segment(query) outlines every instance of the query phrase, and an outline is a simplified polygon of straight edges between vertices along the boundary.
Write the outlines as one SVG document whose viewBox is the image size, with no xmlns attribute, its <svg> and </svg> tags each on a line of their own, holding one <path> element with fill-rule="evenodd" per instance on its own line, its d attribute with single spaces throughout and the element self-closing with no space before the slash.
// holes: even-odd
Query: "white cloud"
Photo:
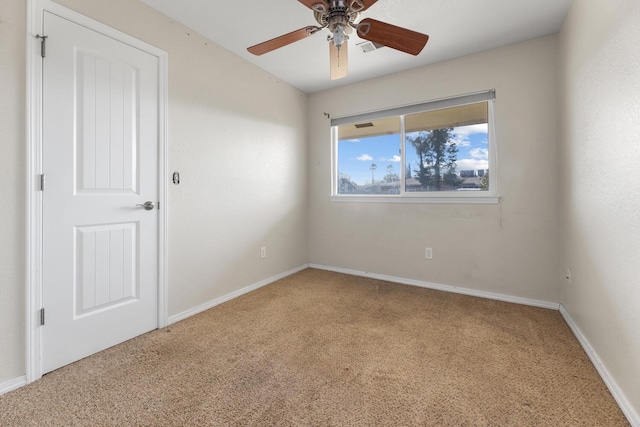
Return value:
<svg viewBox="0 0 640 427">
<path fill-rule="evenodd" d="M 367 154 L 363 154 L 357 157 L 356 156 L 356 160 L 365 162 L 368 161 L 372 161 L 373 159 L 374 158 Z"/>
<path fill-rule="evenodd" d="M 453 132 L 454 134 L 453 139 L 458 147 L 470 147 L 471 143 L 468 137 L 473 134 L 481 133 L 488 134 L 488 124 L 484 124 L 471 125 L 454 128 Z"/>
<path fill-rule="evenodd" d="M 388 159 L 386 158 L 380 158 L 379 161 L 381 161 L 396 162 L 397 163 L 401 161 L 401 157 L 398 155 L 394 155 L 393 157 Z"/>
<path fill-rule="evenodd" d="M 462 136 L 456 135 L 454 135 L 452 139 L 453 143 L 454 141 L 458 147 L 468 147 L 471 145 L 471 141 L 468 139 Z"/>
<path fill-rule="evenodd" d="M 470 156 L 474 159 L 483 160 L 487 160 L 488 158 L 488 149 L 484 148 L 474 148 L 469 151 Z"/>
<path fill-rule="evenodd" d="M 349 139 L 347 140 L 342 140 L 339 142 L 344 142 L 359 143 L 360 141 L 360 139 Z"/>
<path fill-rule="evenodd" d="M 488 133 L 488 124 L 485 123 L 483 124 L 470 125 L 454 128 L 453 132 L 457 135 L 461 137 L 466 139 L 469 135 L 479 133 Z"/>
<path fill-rule="evenodd" d="M 471 170 L 488 169 L 489 167 L 488 160 L 476 159 L 459 159 L 456 163 L 458 172 L 464 170 Z"/>
</svg>

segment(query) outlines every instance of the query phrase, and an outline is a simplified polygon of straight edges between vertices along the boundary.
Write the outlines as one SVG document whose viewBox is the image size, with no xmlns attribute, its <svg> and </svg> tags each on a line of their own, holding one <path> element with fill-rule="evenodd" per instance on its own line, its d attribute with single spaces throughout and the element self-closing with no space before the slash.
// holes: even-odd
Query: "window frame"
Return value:
<svg viewBox="0 0 640 427">
<path fill-rule="evenodd" d="M 498 191 L 498 172 L 495 127 L 495 90 L 491 90 L 459 96 L 446 98 L 414 104 L 353 115 L 331 118 L 331 202 L 342 202 L 375 203 L 381 202 L 400 203 L 440 203 L 463 204 L 496 204 L 501 200 Z M 488 115 L 488 146 L 489 150 L 488 159 L 491 176 L 489 180 L 489 189 L 485 191 L 439 191 L 407 192 L 405 179 L 406 149 L 405 116 L 412 114 L 472 104 L 487 101 Z M 385 194 L 338 194 L 338 158 L 338 126 L 369 121 L 391 117 L 400 117 L 401 160 L 403 165 L 400 169 L 401 182 L 399 194 L 390 196 Z"/>
</svg>

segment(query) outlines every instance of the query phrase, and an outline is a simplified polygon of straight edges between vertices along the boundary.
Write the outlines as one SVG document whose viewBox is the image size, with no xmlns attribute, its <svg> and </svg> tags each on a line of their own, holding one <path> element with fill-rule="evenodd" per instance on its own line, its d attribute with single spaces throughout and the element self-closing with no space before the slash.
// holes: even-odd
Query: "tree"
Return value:
<svg viewBox="0 0 640 427">
<path fill-rule="evenodd" d="M 488 191 L 489 189 L 489 170 L 485 171 L 483 176 L 481 177 L 480 182 L 481 190 Z"/>
<path fill-rule="evenodd" d="M 377 165 L 374 163 L 372 163 L 370 167 L 370 169 L 372 172 L 372 184 L 373 186 L 375 182 L 374 179 L 374 174 L 377 169 Z"/>
<path fill-rule="evenodd" d="M 407 139 L 414 148 L 418 157 L 417 164 L 418 168 L 414 170 L 417 178 L 423 188 L 428 189 L 434 188 L 439 191 L 443 189 L 443 185 L 454 188 L 458 188 L 462 181 L 456 174 L 458 148 L 452 137 L 453 128 L 442 128 L 420 133 L 416 136 L 407 136 Z"/>
<path fill-rule="evenodd" d="M 384 178 L 384 181 L 389 183 L 392 182 L 399 181 L 400 179 L 398 174 L 396 173 L 392 164 L 387 165 L 387 173 Z"/>
</svg>

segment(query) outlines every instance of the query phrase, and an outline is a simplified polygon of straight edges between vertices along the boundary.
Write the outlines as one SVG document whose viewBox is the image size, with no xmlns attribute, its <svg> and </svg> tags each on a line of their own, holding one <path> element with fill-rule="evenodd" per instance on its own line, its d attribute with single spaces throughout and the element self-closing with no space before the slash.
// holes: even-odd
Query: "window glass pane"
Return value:
<svg viewBox="0 0 640 427">
<path fill-rule="evenodd" d="M 453 191 L 488 191 L 489 185 L 488 102 L 479 103 L 407 115 L 405 119 L 405 191 L 410 192 Z"/>
<path fill-rule="evenodd" d="M 364 123 L 348 124 L 338 126 L 337 162 L 338 166 L 337 194 L 377 194 L 392 195 L 400 193 L 401 152 L 400 117 L 392 117 L 372 121 Z"/>
</svg>

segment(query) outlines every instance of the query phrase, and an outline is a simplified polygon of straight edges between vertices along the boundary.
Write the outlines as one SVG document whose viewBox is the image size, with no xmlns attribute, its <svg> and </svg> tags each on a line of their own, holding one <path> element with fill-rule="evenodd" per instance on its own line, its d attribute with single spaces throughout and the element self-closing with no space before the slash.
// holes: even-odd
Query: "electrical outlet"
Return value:
<svg viewBox="0 0 640 427">
<path fill-rule="evenodd" d="M 570 284 L 571 282 L 571 269 L 569 268 L 566 269 L 565 278 L 567 283 Z"/>
<path fill-rule="evenodd" d="M 260 250 L 260 258 L 262 259 L 266 258 L 267 254 L 266 256 L 266 247 L 261 247 Z"/>
<path fill-rule="evenodd" d="M 433 257 L 433 252 L 432 248 L 427 248 L 429 247 L 425 248 L 425 258 L 428 259 L 432 259 Z"/>
</svg>

